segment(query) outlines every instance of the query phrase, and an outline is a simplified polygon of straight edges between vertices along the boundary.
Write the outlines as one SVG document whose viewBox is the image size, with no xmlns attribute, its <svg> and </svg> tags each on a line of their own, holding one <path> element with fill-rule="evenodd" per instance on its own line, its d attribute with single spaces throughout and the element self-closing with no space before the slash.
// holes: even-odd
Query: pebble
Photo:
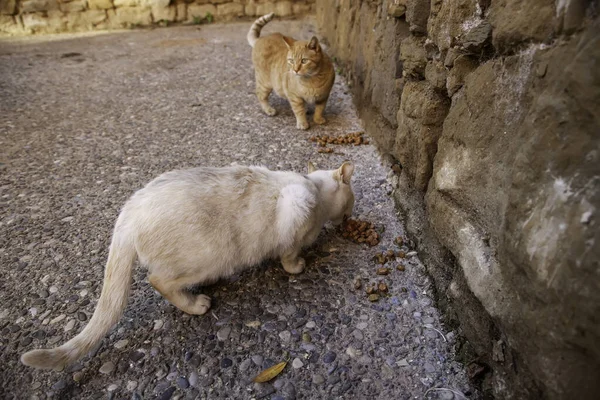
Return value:
<svg viewBox="0 0 600 400">
<path fill-rule="evenodd" d="M 84 312 L 80 311 L 79 311 L 77 315 L 78 319 L 81 321 L 85 321 L 87 320 L 87 316 Z"/>
<path fill-rule="evenodd" d="M 109 385 L 107 389 L 109 392 L 113 392 L 117 390 L 118 389 L 118 385 L 114 384 L 110 384 L 112 385 Z"/>
<path fill-rule="evenodd" d="M 316 327 L 316 323 L 314 321 L 311 321 L 307 322 L 305 326 L 307 327 L 305 328 L 312 329 Z"/>
<path fill-rule="evenodd" d="M 337 356 L 335 352 L 327 352 L 323 357 L 323 363 L 328 364 L 332 363 L 336 358 L 336 356 Z"/>
<path fill-rule="evenodd" d="M 33 318 L 34 317 L 36 316 L 38 312 L 37 308 L 33 307 L 29 309 L 29 312 Z"/>
<path fill-rule="evenodd" d="M 68 321 L 64 328 L 64 331 L 67 332 L 72 330 L 75 326 L 76 320 L 74 319 L 72 319 Z"/>
<path fill-rule="evenodd" d="M 434 318 L 430 317 L 428 317 L 423 319 L 423 323 L 428 324 L 433 324 L 435 322 Z"/>
<path fill-rule="evenodd" d="M 252 360 L 250 359 L 246 359 L 239 365 L 239 369 L 241 372 L 245 372 L 251 366 L 252 362 Z"/>
<path fill-rule="evenodd" d="M 113 372 L 115 368 L 115 364 L 114 363 L 109 361 L 105 363 L 100 367 L 99 372 L 103 374 L 109 374 Z"/>
<path fill-rule="evenodd" d="M 401 367 L 408 367 L 409 365 L 408 361 L 404 358 L 405 359 L 402 359 L 396 362 L 396 366 L 397 365 Z"/>
<path fill-rule="evenodd" d="M 365 337 L 364 336 L 362 332 L 363 331 L 358 330 L 354 330 L 352 333 L 352 334 L 356 340 L 361 340 Z"/>
<path fill-rule="evenodd" d="M 177 381 L 177 385 L 182 389 L 187 389 L 190 385 L 189 381 L 184 377 L 178 377 L 176 383 Z"/>
<path fill-rule="evenodd" d="M 168 387 L 158 398 L 157 396 L 157 400 L 167 400 L 171 399 L 172 396 L 176 389 L 175 387 Z"/>
<path fill-rule="evenodd" d="M 114 345 L 114 347 L 118 349 L 122 349 L 127 346 L 127 345 L 129 341 L 126 339 L 125 339 L 117 341 Z"/>
<path fill-rule="evenodd" d="M 42 298 L 47 298 L 49 296 L 49 292 L 46 290 L 44 289 L 39 292 L 39 296 Z"/>
<path fill-rule="evenodd" d="M 127 390 L 129 391 L 133 391 L 137 388 L 138 384 L 136 381 L 128 381 L 126 387 Z"/>
<path fill-rule="evenodd" d="M 50 286 L 48 290 L 50 291 L 48 292 L 52 294 L 58 292 L 58 288 L 55 286 Z"/>
<path fill-rule="evenodd" d="M 221 367 L 224 368 L 228 368 L 232 366 L 233 365 L 233 361 L 231 359 L 227 358 L 223 358 L 221 361 Z"/>
<path fill-rule="evenodd" d="M 436 371 L 435 366 L 434 366 L 430 363 L 425 363 L 424 366 L 425 371 L 431 373 Z"/>
<path fill-rule="evenodd" d="M 59 322 L 65 319 L 66 318 L 66 314 L 61 314 L 50 321 L 50 324 L 54 324 Z"/>
<path fill-rule="evenodd" d="M 61 390 L 65 388 L 66 386 L 66 381 L 64 380 L 60 380 L 53 385 L 52 384 L 52 389 L 55 390 Z"/>
<path fill-rule="evenodd" d="M 188 381 L 191 386 L 196 386 L 198 382 L 198 377 L 199 379 L 197 372 L 193 371 L 189 376 Z"/>
<path fill-rule="evenodd" d="M 169 381 L 174 381 L 178 374 L 178 372 L 176 371 L 169 373 L 166 378 Z"/>
<path fill-rule="evenodd" d="M 72 377 L 75 382 L 80 382 L 83 377 L 83 373 L 80 371 L 73 373 L 73 377 Z"/>
<path fill-rule="evenodd" d="M 262 366 L 263 360 L 264 359 L 263 356 L 259 355 L 255 355 L 251 357 L 253 363 L 258 366 Z"/>
<path fill-rule="evenodd" d="M 346 354 L 352 358 L 354 358 L 362 354 L 362 350 L 358 350 L 351 346 L 349 346 L 346 350 Z"/>
<path fill-rule="evenodd" d="M 208 375 L 208 373 L 209 371 L 207 366 L 202 366 L 200 369 L 200 374 L 204 376 Z"/>
<path fill-rule="evenodd" d="M 323 384 L 325 381 L 324 377 L 323 376 L 319 374 L 314 374 L 312 378 L 312 382 L 317 385 Z"/>
<path fill-rule="evenodd" d="M 131 353 L 129 357 L 131 361 L 136 362 L 137 362 L 142 359 L 145 355 L 145 353 L 140 351 L 135 351 Z"/>
<path fill-rule="evenodd" d="M 163 327 L 164 323 L 164 321 L 162 320 L 155 320 L 153 329 L 155 330 L 159 330 Z"/>
<path fill-rule="evenodd" d="M 36 390 L 40 388 L 41 386 L 41 382 L 34 382 L 31 388 L 33 389 L 31 390 Z"/>
<path fill-rule="evenodd" d="M 362 323 L 358 323 L 356 327 L 358 328 L 356 329 L 362 330 L 366 329 L 368 327 L 368 323 L 366 322 L 360 322 Z"/>
<path fill-rule="evenodd" d="M 229 326 L 223 326 L 217 333 L 217 339 L 220 341 L 225 341 L 228 339 L 231 332 L 231 327 Z"/>
<path fill-rule="evenodd" d="M 34 339 L 30 336 L 29 336 L 25 338 L 21 341 L 21 346 L 28 346 L 33 340 Z"/>
<path fill-rule="evenodd" d="M 291 334 L 290 332 L 286 330 L 279 333 L 279 336 L 283 342 L 289 342 L 291 338 Z"/>
<path fill-rule="evenodd" d="M 303 368 L 304 364 L 299 358 L 295 358 L 292 363 L 292 367 L 295 369 Z"/>
</svg>

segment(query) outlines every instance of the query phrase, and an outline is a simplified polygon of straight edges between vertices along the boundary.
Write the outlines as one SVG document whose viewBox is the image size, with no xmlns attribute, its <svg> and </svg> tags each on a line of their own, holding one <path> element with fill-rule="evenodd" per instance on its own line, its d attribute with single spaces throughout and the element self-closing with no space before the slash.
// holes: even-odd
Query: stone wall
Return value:
<svg viewBox="0 0 600 400">
<path fill-rule="evenodd" d="M 40 33 L 53 33 L 126 28 L 156 24 L 184 23 L 197 24 L 221 20 L 229 20 L 241 17 L 253 17 L 275 12 L 278 17 L 299 16 L 313 11 L 315 0 L 165 0 L 0 0 L 0 34 L 22 35 Z"/>
<path fill-rule="evenodd" d="M 600 230 L 597 223 L 600 204 L 600 25 L 596 0 L 317 0 L 317 20 L 333 55 L 352 84 L 357 104 L 369 135 L 373 136 L 391 167 L 390 176 L 395 187 L 394 196 L 412 237 L 436 282 L 439 302 L 447 306 L 451 323 L 456 321 L 480 357 L 470 367 L 476 377 L 484 376 L 483 389 L 499 398 L 588 399 L 600 393 Z"/>
</svg>

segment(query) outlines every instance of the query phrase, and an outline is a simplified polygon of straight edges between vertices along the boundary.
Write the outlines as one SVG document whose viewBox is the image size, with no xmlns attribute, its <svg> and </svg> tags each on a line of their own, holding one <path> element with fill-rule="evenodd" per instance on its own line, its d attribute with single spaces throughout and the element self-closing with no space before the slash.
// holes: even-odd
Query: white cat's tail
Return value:
<svg viewBox="0 0 600 400">
<path fill-rule="evenodd" d="M 260 36 L 260 32 L 265 25 L 273 19 L 275 13 L 270 13 L 259 18 L 254 22 L 249 31 L 247 35 L 247 40 L 251 47 L 253 47 Z"/>
<path fill-rule="evenodd" d="M 133 267 L 137 256 L 132 236 L 123 226 L 123 213 L 118 220 L 114 231 L 104 276 L 104 282 L 100 298 L 90 322 L 77 336 L 59 347 L 52 349 L 41 349 L 28 352 L 21 356 L 21 362 L 26 365 L 37 368 L 46 369 L 60 369 L 65 366 L 73 363 L 89 352 L 106 334 L 120 318 L 127 303 L 130 290 Z"/>
</svg>

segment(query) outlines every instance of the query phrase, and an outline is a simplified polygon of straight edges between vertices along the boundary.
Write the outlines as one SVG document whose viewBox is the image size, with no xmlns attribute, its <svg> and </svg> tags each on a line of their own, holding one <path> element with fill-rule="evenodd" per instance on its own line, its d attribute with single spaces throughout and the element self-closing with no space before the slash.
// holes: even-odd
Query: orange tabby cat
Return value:
<svg viewBox="0 0 600 400">
<path fill-rule="evenodd" d="M 276 110 L 268 104 L 268 97 L 272 91 L 288 100 L 296 117 L 298 129 L 306 130 L 310 127 L 306 117 L 306 103 L 315 103 L 314 123 L 321 125 L 326 122 L 323 114 L 329 94 L 334 83 L 335 73 L 331 59 L 322 51 L 317 38 L 313 36 L 310 41 L 298 41 L 278 33 L 259 37 L 261 29 L 272 19 L 274 14 L 272 13 L 255 20 L 247 36 L 249 44 L 253 47 L 252 58 L 255 69 L 256 87 L 256 94 L 263 110 L 267 115 L 272 116 L 276 115 Z"/>
</svg>

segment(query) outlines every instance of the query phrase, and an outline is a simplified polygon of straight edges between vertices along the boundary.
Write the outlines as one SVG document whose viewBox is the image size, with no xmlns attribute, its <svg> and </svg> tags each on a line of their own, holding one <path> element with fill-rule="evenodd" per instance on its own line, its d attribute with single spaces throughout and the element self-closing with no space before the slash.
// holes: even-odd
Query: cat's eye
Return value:
<svg viewBox="0 0 600 400">
<path fill-rule="evenodd" d="M 308 61 L 309 60 L 305 58 L 304 57 L 301 61 L 302 64 L 306 64 Z"/>
<path fill-rule="evenodd" d="M 293 63 L 293 59 L 292 58 L 288 58 L 287 61 L 290 65 L 291 64 Z"/>
</svg>

